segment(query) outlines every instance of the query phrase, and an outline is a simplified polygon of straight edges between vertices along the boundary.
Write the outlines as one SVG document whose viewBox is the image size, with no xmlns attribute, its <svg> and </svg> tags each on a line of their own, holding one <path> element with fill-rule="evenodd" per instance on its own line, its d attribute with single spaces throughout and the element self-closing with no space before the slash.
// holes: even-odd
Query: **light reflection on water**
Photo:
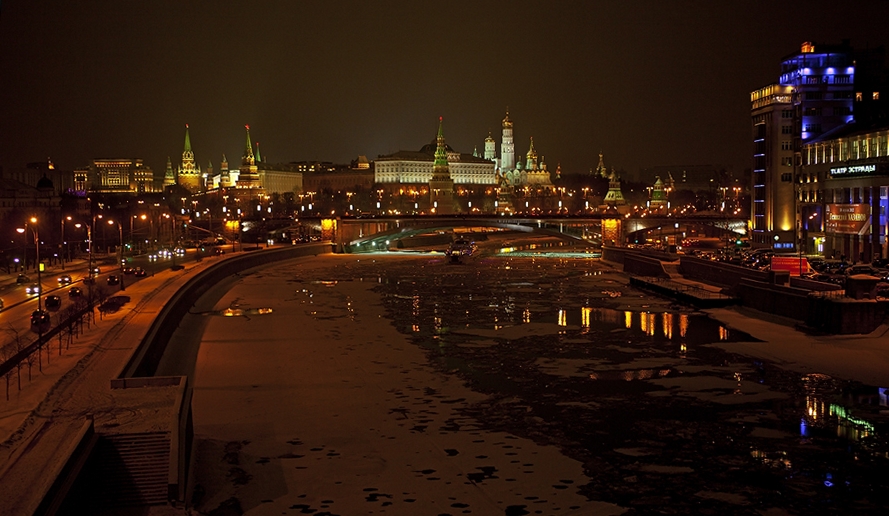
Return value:
<svg viewBox="0 0 889 516">
<path fill-rule="evenodd" d="M 365 277 L 386 299 L 393 325 L 428 352 L 429 359 L 444 374 L 456 374 L 471 387 L 491 398 L 467 409 L 466 418 L 476 417 L 489 427 L 542 439 L 565 437 L 554 445 L 597 469 L 590 474 L 591 489 L 618 492 L 614 500 L 637 500 L 642 494 L 666 504 L 691 499 L 688 512 L 677 509 L 675 513 L 693 513 L 697 492 L 750 492 L 750 503 L 761 504 L 759 495 L 772 498 L 761 507 L 778 506 L 782 497 L 800 498 L 811 486 L 795 479 L 826 477 L 828 470 L 859 468 L 857 450 L 885 434 L 884 427 L 860 407 L 861 399 L 844 396 L 842 384 L 819 379 L 817 388 L 803 388 L 802 375 L 784 371 L 769 363 L 758 371 L 754 358 L 734 355 L 706 344 L 746 340 L 742 333 L 698 314 L 680 310 L 646 309 L 635 293 L 597 269 L 595 260 L 574 260 L 579 266 L 509 258 L 505 256 L 469 267 L 447 268 L 437 279 L 431 265 L 403 267 L 388 275 L 369 269 Z M 687 464 L 697 471 L 680 479 L 635 477 L 640 464 Z M 650 458 L 622 460 L 615 448 L 645 447 Z M 789 513 L 805 513 L 805 502 L 794 502 Z M 784 398 L 756 397 L 756 392 L 787 394 Z M 734 513 L 752 513 L 753 505 L 746 505 Z M 776 470 L 779 479 L 758 482 Z M 708 507 L 713 514 L 732 514 Z M 695 392 L 690 383 L 704 386 Z"/>
<path fill-rule="evenodd" d="M 886 391 L 864 387 L 868 395 L 844 396 L 845 383 L 822 375 L 800 375 L 707 344 L 743 341 L 751 338 L 700 313 L 677 310 L 626 310 L 593 305 L 621 303 L 631 295 L 620 286 L 598 278 L 594 297 L 575 285 L 575 278 L 600 274 L 576 268 L 569 262 L 538 267 L 540 260 L 504 260 L 488 269 L 462 269 L 434 281 L 416 277 L 396 291 L 384 291 L 396 309 L 392 319 L 449 374 L 458 374 L 475 389 L 491 395 L 491 404 L 483 403 L 475 414 L 516 432 L 531 422 L 530 435 L 570 435 L 560 446 L 581 448 L 577 456 L 605 463 L 598 486 L 619 491 L 634 487 L 604 472 L 636 467 L 613 456 L 613 449 L 628 447 L 663 447 L 699 469 L 701 478 L 689 483 L 699 489 L 729 492 L 738 480 L 759 476 L 763 470 L 787 472 L 787 479 L 774 480 L 774 489 L 760 491 L 755 481 L 751 491 L 781 499 L 789 492 L 804 492 L 809 477 L 838 483 L 836 475 L 828 479 L 831 470 L 858 467 L 860 456 L 887 458 L 882 428 L 861 405 L 886 405 Z M 868 469 L 845 475 L 841 482 L 863 483 Z M 682 489 L 684 484 L 662 479 L 664 493 Z M 705 454 L 714 453 L 720 460 L 710 461 Z"/>
</svg>

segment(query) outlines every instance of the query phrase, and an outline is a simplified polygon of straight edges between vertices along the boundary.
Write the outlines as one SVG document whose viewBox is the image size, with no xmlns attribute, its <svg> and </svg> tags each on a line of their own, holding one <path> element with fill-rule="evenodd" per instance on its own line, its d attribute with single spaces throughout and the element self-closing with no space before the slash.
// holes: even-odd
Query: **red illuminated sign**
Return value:
<svg viewBox="0 0 889 516">
<path fill-rule="evenodd" d="M 772 256 L 770 264 L 770 269 L 774 271 L 789 271 L 790 275 L 795 276 L 799 276 L 801 272 L 809 272 L 809 266 L 807 258 L 798 256 Z"/>
<path fill-rule="evenodd" d="M 828 204 L 825 225 L 825 232 L 863 235 L 869 226 L 870 218 L 870 206 L 866 204 Z"/>
</svg>

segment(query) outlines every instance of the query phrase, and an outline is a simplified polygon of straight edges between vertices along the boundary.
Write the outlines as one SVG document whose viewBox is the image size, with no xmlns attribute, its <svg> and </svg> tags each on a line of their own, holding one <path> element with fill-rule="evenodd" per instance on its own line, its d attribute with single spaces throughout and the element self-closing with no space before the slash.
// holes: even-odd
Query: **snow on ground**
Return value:
<svg viewBox="0 0 889 516">
<path fill-rule="evenodd" d="M 581 463 L 563 456 L 556 447 L 539 445 L 508 433 L 485 430 L 474 419 L 461 414 L 461 409 L 486 397 L 467 388 L 455 375 L 444 375 L 429 367 L 423 351 L 414 346 L 386 319 L 373 281 L 316 282 L 330 277 L 325 267 L 334 260 L 338 271 L 363 258 L 335 256 L 266 270 L 244 279 L 216 304 L 219 310 L 238 302 L 242 307 L 270 306 L 274 313 L 252 318 L 216 317 L 207 326 L 197 363 L 194 404 L 198 455 L 196 476 L 202 484 L 199 508 L 205 511 L 236 503 L 249 514 L 280 514 L 296 508 L 339 514 L 533 514 L 620 514 L 624 509 L 609 503 L 591 501 L 578 493 L 577 486 L 586 482 Z"/>
</svg>

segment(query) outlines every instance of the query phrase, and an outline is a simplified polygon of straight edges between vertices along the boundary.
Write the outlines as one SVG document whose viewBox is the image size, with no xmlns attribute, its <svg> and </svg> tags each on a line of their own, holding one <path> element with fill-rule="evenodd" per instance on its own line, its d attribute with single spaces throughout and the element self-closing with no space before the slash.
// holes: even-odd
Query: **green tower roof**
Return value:
<svg viewBox="0 0 889 516">
<path fill-rule="evenodd" d="M 437 140 L 437 145 L 434 157 L 434 166 L 448 166 L 447 156 L 447 152 L 445 144 L 445 140 L 443 134 L 443 118 L 440 116 L 440 122 L 436 142 Z"/>
<path fill-rule="evenodd" d="M 190 125 L 186 124 L 185 129 L 185 137 L 184 152 L 190 152 L 192 151 L 191 146 L 189 132 L 189 126 Z"/>
</svg>

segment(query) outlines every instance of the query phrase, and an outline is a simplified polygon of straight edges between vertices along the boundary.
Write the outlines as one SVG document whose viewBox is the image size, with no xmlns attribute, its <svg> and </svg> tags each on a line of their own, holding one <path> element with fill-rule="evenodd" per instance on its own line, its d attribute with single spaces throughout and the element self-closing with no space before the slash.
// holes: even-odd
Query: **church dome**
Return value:
<svg viewBox="0 0 889 516">
<path fill-rule="evenodd" d="M 435 138 L 430 143 L 425 145 L 421 148 L 419 152 L 429 154 L 434 154 L 437 149 L 437 142 Z M 445 148 L 447 152 L 451 153 L 452 152 L 456 152 L 447 144 L 445 144 Z"/>
<path fill-rule="evenodd" d="M 44 174 L 42 178 L 37 181 L 36 188 L 39 190 L 53 190 L 54 188 L 53 182 Z"/>
<path fill-rule="evenodd" d="M 535 159 L 535 161 L 538 155 L 534 147 L 534 145 L 533 138 L 531 138 L 529 151 L 528 151 L 526 156 L 528 161 Z"/>
</svg>

